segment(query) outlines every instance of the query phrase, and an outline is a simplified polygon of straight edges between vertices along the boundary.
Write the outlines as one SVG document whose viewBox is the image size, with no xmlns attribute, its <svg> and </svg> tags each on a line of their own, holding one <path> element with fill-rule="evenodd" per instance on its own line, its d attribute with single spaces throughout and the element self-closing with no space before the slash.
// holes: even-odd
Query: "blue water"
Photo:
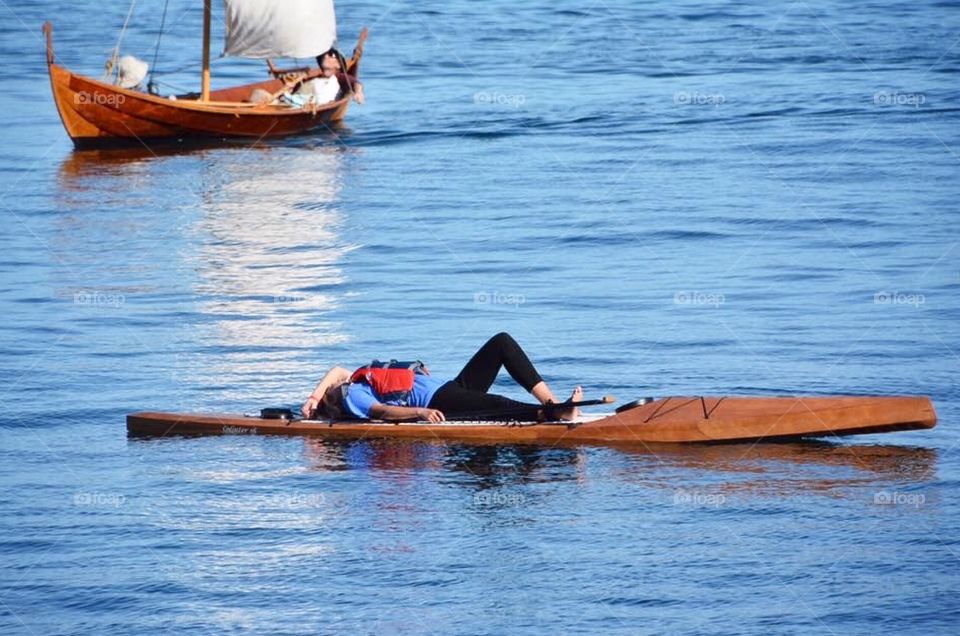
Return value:
<svg viewBox="0 0 960 636">
<path fill-rule="evenodd" d="M 123 153 L 73 152 L 50 99 L 39 27 L 52 18 L 57 55 L 69 68 L 96 76 L 115 41 L 129 5 L 52 2 L 7 4 L 2 25 L 0 299 L 0 632 L 6 634 L 465 633 L 951 634 L 960 620 L 958 415 L 960 120 L 960 9 L 952 2 L 646 3 L 447 2 L 440 5 L 343 0 L 337 3 L 342 47 L 349 50 L 362 24 L 372 29 L 362 70 L 369 104 L 351 109 L 345 130 L 284 141 L 173 152 L 150 147 Z M 236 437 L 128 441 L 123 415 L 143 409 L 240 411 L 300 402 L 328 365 L 362 363 L 376 356 L 425 359 L 436 375 L 452 376 L 484 338 L 503 329 L 515 334 L 559 393 L 581 382 L 589 395 L 849 393 L 932 395 L 941 420 L 936 430 L 815 443 L 670 449 L 504 448 Z M 196 90 L 201 3 L 172 0 L 158 64 L 164 91 Z M 162 3 L 137 7 L 122 50 L 151 60 Z M 215 87 L 265 76 L 258 62 L 217 60 Z M 497 390 L 519 397 L 505 378 Z"/>
</svg>

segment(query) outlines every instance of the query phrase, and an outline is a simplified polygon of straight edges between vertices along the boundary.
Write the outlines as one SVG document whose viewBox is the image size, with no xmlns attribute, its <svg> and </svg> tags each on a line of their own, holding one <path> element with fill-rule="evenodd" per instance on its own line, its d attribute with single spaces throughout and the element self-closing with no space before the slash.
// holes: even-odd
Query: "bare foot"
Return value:
<svg viewBox="0 0 960 636">
<path fill-rule="evenodd" d="M 575 420 L 580 414 L 580 409 L 576 407 L 556 411 L 557 415 L 560 419 L 567 420 Z M 571 402 L 581 401 L 583 398 L 583 391 L 581 386 L 577 386 L 572 393 L 568 401 Z M 562 402 L 557 406 L 563 406 Z"/>
</svg>

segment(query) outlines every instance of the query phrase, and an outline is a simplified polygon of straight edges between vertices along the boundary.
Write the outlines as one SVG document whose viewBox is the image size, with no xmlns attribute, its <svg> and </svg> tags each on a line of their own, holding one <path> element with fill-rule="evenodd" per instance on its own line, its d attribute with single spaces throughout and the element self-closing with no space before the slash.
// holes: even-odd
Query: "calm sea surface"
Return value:
<svg viewBox="0 0 960 636">
<path fill-rule="evenodd" d="M 956 2 L 640 3 L 391 2 L 337 0 L 342 47 L 349 51 L 361 26 L 371 30 L 362 70 L 369 104 L 352 108 L 343 131 L 263 144 L 178 151 L 74 152 L 52 104 L 39 26 L 51 18 L 59 60 L 74 70 L 98 76 L 130 7 L 124 3 L 5 3 L 0 42 L 0 193 L 3 219 L 0 240 L 0 632 L 5 634 L 464 633 L 952 634 L 960 623 L 960 432 L 960 264 L 960 27 Z M 559 392 L 582 383 L 589 395 L 756 394 L 929 394 L 941 421 L 933 431 L 798 444 L 645 449 L 477 447 L 234 437 L 128 441 L 123 416 L 144 409 L 240 411 L 299 403 L 330 364 L 357 365 L 377 356 L 420 357 L 440 376 L 452 376 L 488 335 L 513 332 Z M 157 64 L 164 93 L 198 88 L 200 1 L 172 0 Z M 121 49 L 151 61 L 163 3 L 150 1 L 135 9 Z M 216 60 L 215 87 L 266 76 L 259 61 Z"/>
</svg>

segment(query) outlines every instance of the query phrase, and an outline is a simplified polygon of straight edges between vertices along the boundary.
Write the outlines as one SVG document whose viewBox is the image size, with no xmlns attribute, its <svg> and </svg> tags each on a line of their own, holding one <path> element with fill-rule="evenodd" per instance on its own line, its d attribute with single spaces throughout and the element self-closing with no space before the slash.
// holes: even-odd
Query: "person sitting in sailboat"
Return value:
<svg viewBox="0 0 960 636">
<path fill-rule="evenodd" d="M 319 68 L 308 73 L 296 72 L 285 79 L 284 87 L 272 95 L 261 89 L 255 90 L 251 96 L 250 101 L 263 104 L 285 104 L 302 108 L 314 107 L 335 101 L 351 93 L 356 102 L 363 104 L 365 100 L 362 83 L 353 75 L 343 71 L 346 67 L 346 62 L 342 54 L 336 48 L 332 48 L 316 57 Z"/>
<path fill-rule="evenodd" d="M 342 71 L 346 68 L 346 62 L 343 55 L 335 47 L 316 57 L 320 75 L 304 81 L 297 87 L 292 95 L 301 97 L 304 103 L 295 105 L 323 104 L 335 101 L 352 92 L 354 100 L 358 103 L 363 104 L 365 100 L 362 84 L 353 76 Z"/>
</svg>

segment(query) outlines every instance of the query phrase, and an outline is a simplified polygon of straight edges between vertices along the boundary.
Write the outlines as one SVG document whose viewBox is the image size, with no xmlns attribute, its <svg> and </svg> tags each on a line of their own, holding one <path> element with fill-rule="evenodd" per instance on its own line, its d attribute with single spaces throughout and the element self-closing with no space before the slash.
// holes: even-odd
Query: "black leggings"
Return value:
<svg viewBox="0 0 960 636">
<path fill-rule="evenodd" d="M 430 401 L 429 407 L 442 411 L 448 419 L 505 420 L 533 421 L 539 419 L 541 406 L 517 401 L 499 395 L 487 393 L 503 366 L 515 381 L 528 391 L 543 380 L 525 353 L 509 334 L 501 332 L 486 342 L 469 361 L 455 379 L 441 386 Z"/>
</svg>

